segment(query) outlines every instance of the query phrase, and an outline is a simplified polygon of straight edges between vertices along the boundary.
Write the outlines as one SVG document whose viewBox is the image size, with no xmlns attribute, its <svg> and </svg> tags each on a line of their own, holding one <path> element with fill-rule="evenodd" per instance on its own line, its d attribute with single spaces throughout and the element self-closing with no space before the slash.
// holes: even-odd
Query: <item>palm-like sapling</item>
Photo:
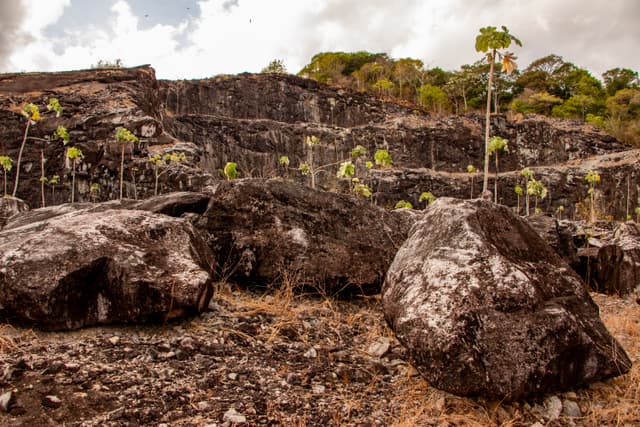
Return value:
<svg viewBox="0 0 640 427">
<path fill-rule="evenodd" d="M 137 142 L 138 138 L 130 131 L 127 128 L 121 127 L 116 130 L 115 137 L 116 141 L 121 144 L 121 155 L 120 174 L 119 197 L 121 200 L 123 197 L 123 189 L 124 167 L 124 163 L 125 145 L 128 143 Z"/>
</svg>

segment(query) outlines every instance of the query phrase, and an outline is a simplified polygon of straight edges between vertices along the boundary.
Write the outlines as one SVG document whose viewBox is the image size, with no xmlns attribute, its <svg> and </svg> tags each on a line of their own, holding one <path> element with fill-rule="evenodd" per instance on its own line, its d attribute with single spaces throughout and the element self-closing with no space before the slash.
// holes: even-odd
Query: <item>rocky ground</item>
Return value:
<svg viewBox="0 0 640 427">
<path fill-rule="evenodd" d="M 640 415 L 640 307 L 635 300 L 593 294 L 607 327 L 626 349 L 635 365 L 628 375 L 558 395 L 510 403 L 456 397 L 430 387 L 405 360 L 405 353 L 384 323 L 378 297 L 356 298 L 347 301 L 317 296 L 299 296 L 290 285 L 277 292 L 257 293 L 220 286 L 207 311 L 200 317 L 176 323 L 148 326 L 95 327 L 67 333 L 46 333 L 5 324 L 0 327 L 0 407 L 0 424 L 8 426 L 124 426 L 134 425 L 183 426 L 278 425 L 289 426 L 366 426 L 491 425 L 518 426 L 541 425 L 639 425 Z"/>
</svg>

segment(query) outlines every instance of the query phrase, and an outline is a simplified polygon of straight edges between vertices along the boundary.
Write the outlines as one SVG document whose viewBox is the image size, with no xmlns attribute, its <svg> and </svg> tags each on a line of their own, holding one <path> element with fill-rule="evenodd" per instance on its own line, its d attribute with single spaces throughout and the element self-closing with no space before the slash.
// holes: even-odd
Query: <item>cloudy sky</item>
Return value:
<svg viewBox="0 0 640 427">
<path fill-rule="evenodd" d="M 258 72 L 273 59 L 282 59 L 289 72 L 297 73 L 319 51 L 355 51 L 386 52 L 395 58 L 408 57 L 419 58 L 429 67 L 439 66 L 452 71 L 481 57 L 474 49 L 474 40 L 479 28 L 488 25 L 505 25 L 522 40 L 524 47 L 513 49 L 524 67 L 535 59 L 553 53 L 589 70 L 597 77 L 609 68 L 622 67 L 640 70 L 640 0 L 274 0 L 0 0 L 0 72 L 69 70 L 87 68 L 101 60 L 121 59 L 127 66 L 152 64 L 159 78 L 197 78 L 244 72 Z"/>
</svg>

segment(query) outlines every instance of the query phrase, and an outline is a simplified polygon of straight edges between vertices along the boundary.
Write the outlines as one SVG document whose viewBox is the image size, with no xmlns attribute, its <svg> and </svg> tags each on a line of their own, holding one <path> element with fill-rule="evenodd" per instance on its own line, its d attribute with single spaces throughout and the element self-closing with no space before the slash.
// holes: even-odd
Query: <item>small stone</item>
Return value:
<svg viewBox="0 0 640 427">
<path fill-rule="evenodd" d="M 237 424 L 240 423 L 246 423 L 246 417 L 235 410 L 235 408 L 230 408 L 223 416 L 223 421 Z"/>
<path fill-rule="evenodd" d="M 108 341 L 113 345 L 117 345 L 120 341 L 120 337 L 118 336 L 114 336 L 108 339 Z"/>
<path fill-rule="evenodd" d="M 530 427 L 544 427 L 544 425 L 543 424 L 539 422 L 535 422 L 533 425 L 532 423 Z"/>
<path fill-rule="evenodd" d="M 11 390 L 0 395 L 0 408 L 5 412 L 9 412 L 9 409 L 11 405 L 13 398 L 13 394 Z"/>
<path fill-rule="evenodd" d="M 184 351 L 191 352 L 195 350 L 196 346 L 194 339 L 190 337 L 184 337 L 180 342 L 180 346 Z"/>
<path fill-rule="evenodd" d="M 566 417 L 571 417 L 573 418 L 582 417 L 582 413 L 580 408 L 578 404 L 574 401 L 566 399 L 565 399 L 563 403 L 562 415 Z"/>
<path fill-rule="evenodd" d="M 391 343 L 390 339 L 386 337 L 379 337 L 376 341 L 369 346 L 367 352 L 373 356 L 377 357 L 381 357 L 385 355 L 389 351 Z"/>
<path fill-rule="evenodd" d="M 42 403 L 43 406 L 51 408 L 57 408 L 61 406 L 62 402 L 62 401 L 58 396 L 52 395 L 48 395 L 43 398 Z"/>
<path fill-rule="evenodd" d="M 312 386 L 312 390 L 314 394 L 321 394 L 325 393 L 326 389 L 325 385 L 315 384 L 313 385 Z"/>
<path fill-rule="evenodd" d="M 202 412 L 207 411 L 211 409 L 211 405 L 206 401 L 201 401 L 196 404 L 196 406 L 200 412 L 201 410 Z"/>
<path fill-rule="evenodd" d="M 550 421 L 557 420 L 560 416 L 562 412 L 563 407 L 561 399 L 557 396 L 551 396 L 546 398 L 544 402 L 545 407 L 546 411 L 545 417 Z"/>
<path fill-rule="evenodd" d="M 238 379 L 238 374 L 236 373 L 229 373 L 227 376 L 230 380 L 235 381 Z"/>
<path fill-rule="evenodd" d="M 310 359 L 318 357 L 317 356 L 317 351 L 312 347 L 306 352 L 302 355 L 306 358 L 310 358 Z"/>
</svg>

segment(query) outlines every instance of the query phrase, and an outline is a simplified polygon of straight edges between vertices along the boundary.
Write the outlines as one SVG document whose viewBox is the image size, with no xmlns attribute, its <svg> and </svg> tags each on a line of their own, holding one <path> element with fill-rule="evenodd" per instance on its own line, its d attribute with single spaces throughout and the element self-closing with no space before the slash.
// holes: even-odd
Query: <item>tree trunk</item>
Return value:
<svg viewBox="0 0 640 427">
<path fill-rule="evenodd" d="M 470 199 L 473 199 L 473 192 L 474 178 L 472 174 L 471 179 L 470 195 Z"/>
<path fill-rule="evenodd" d="M 489 143 L 490 131 L 491 97 L 491 91 L 493 78 L 494 66 L 494 60 L 496 52 L 494 48 L 492 52 L 489 56 L 490 64 L 489 78 L 487 88 L 487 98 L 485 122 L 485 140 L 484 163 L 483 189 L 483 193 L 488 191 L 489 158 L 489 149 L 488 151 Z"/>
<path fill-rule="evenodd" d="M 529 179 L 527 178 L 525 182 L 525 194 L 526 212 L 526 216 L 529 216 L 530 214 L 530 196 L 528 190 L 528 185 Z"/>
<path fill-rule="evenodd" d="M 7 194 L 7 171 L 5 168 L 4 173 L 4 196 L 8 195 Z"/>
<path fill-rule="evenodd" d="M 16 197 L 19 182 L 20 166 L 22 156 L 25 144 L 27 139 L 29 129 L 30 127 L 31 121 L 28 117 L 22 142 L 20 148 L 16 165 L 16 176 L 14 185 L 14 189 L 12 195 L 14 197 Z"/>
<path fill-rule="evenodd" d="M 75 187 L 75 177 L 76 161 L 77 160 L 73 159 L 72 164 L 72 179 L 71 198 L 71 203 L 74 203 Z"/>
<path fill-rule="evenodd" d="M 124 143 L 120 143 L 122 144 L 121 155 L 120 176 L 120 178 L 119 199 L 123 199 L 123 180 L 124 164 L 124 160 L 125 148 Z"/>
<path fill-rule="evenodd" d="M 41 185 L 41 189 L 42 207 L 45 207 L 45 177 L 44 162 L 45 164 L 44 152 L 45 151 L 41 150 L 41 180 L 40 178 Z"/>
<path fill-rule="evenodd" d="M 496 149 L 496 168 L 495 172 L 494 189 L 494 203 L 498 204 L 498 166 L 499 162 L 498 157 L 498 152 Z"/>
</svg>

